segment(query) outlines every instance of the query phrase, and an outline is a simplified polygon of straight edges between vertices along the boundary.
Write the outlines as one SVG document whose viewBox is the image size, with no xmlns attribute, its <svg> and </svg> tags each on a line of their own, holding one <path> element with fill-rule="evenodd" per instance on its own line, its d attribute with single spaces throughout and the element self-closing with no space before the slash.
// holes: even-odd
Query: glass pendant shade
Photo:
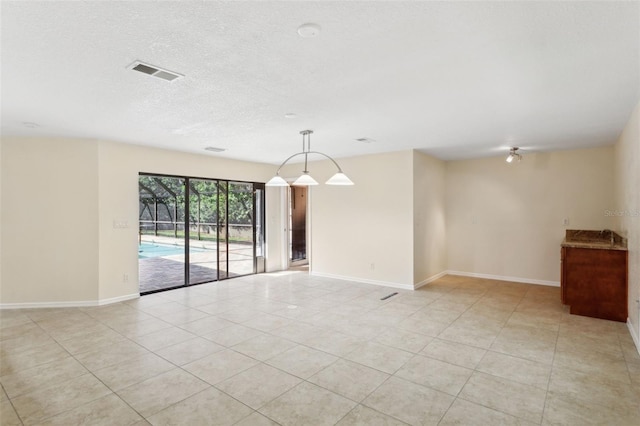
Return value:
<svg viewBox="0 0 640 426">
<path fill-rule="evenodd" d="M 354 185 L 354 184 L 344 173 L 340 172 L 339 172 L 334 175 L 327 181 L 326 182 L 327 185 Z"/>
<path fill-rule="evenodd" d="M 299 186 L 311 186 L 318 185 L 318 182 L 309 175 L 308 172 L 303 172 L 303 174 L 294 181 L 292 185 Z"/>
<path fill-rule="evenodd" d="M 269 180 L 266 184 L 266 186 L 288 186 L 288 184 L 283 178 L 278 175 L 275 175 L 274 177 Z"/>
</svg>

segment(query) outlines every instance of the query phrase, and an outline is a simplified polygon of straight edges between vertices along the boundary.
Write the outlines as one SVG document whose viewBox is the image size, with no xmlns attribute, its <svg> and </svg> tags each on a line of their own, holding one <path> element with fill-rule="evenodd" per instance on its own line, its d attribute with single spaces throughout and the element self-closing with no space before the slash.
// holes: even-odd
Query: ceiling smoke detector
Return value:
<svg viewBox="0 0 640 426">
<path fill-rule="evenodd" d="M 159 78 L 170 82 L 180 78 L 185 76 L 184 75 L 174 72 L 152 65 L 142 62 L 138 60 L 133 63 L 126 68 Z"/>
<path fill-rule="evenodd" d="M 311 38 L 315 37 L 320 33 L 321 29 L 320 25 L 313 23 L 307 23 L 300 25 L 297 30 L 298 33 L 301 37 L 306 38 Z"/>
<path fill-rule="evenodd" d="M 213 147 L 209 146 L 204 148 L 206 151 L 215 152 L 223 152 L 227 150 L 225 148 Z"/>
</svg>

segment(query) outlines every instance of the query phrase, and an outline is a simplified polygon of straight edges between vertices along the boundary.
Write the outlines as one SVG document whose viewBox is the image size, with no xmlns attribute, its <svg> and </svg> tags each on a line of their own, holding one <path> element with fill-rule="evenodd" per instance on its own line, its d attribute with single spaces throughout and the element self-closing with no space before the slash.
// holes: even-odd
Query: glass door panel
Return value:
<svg viewBox="0 0 640 426">
<path fill-rule="evenodd" d="M 138 252 L 140 289 L 141 293 L 150 292 L 182 286 L 185 280 L 185 266 L 184 262 L 185 254 L 184 232 L 185 198 L 184 179 L 173 177 L 149 176 L 139 176 L 139 204 L 140 208 L 139 231 L 139 248 Z"/>
<path fill-rule="evenodd" d="M 218 186 L 216 180 L 189 179 L 189 280 L 189 284 L 196 284 L 218 280 Z"/>
<path fill-rule="evenodd" d="M 254 184 L 241 182 L 229 182 L 228 193 L 228 253 L 229 277 L 250 274 L 255 273 L 254 234 Z"/>
<path fill-rule="evenodd" d="M 256 268 L 256 272 L 259 273 L 265 272 L 265 258 L 266 254 L 265 245 L 265 219 L 264 215 L 265 211 L 265 189 L 264 184 L 255 184 L 255 233 L 255 248 Z"/>
<path fill-rule="evenodd" d="M 218 263 L 219 279 L 221 280 L 228 277 L 228 254 L 229 250 L 228 245 L 228 219 L 227 215 L 228 209 L 228 182 L 220 181 L 218 183 L 218 220 Z"/>
</svg>

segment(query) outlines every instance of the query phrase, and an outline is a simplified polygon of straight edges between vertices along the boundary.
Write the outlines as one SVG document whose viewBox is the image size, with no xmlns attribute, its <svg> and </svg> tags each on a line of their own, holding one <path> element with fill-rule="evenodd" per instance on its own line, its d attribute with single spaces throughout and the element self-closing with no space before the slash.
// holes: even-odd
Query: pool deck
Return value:
<svg viewBox="0 0 640 426">
<path fill-rule="evenodd" d="M 183 254 L 174 255 L 143 258 L 139 258 L 139 288 L 141 293 L 156 291 L 184 285 L 184 273 L 185 267 Z M 191 241 L 191 247 L 201 250 L 190 255 L 190 282 L 193 284 L 217 280 L 217 243 L 208 241 Z M 253 249 L 251 245 L 233 243 L 229 243 L 229 276 L 239 276 L 253 273 Z M 168 237 L 143 236 L 142 242 L 175 245 L 176 239 Z"/>
</svg>

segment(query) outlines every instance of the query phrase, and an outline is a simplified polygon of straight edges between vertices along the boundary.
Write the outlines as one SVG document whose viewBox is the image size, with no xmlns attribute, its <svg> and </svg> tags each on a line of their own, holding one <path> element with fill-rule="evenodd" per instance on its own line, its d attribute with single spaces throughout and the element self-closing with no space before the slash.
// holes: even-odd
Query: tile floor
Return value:
<svg viewBox="0 0 640 426">
<path fill-rule="evenodd" d="M 558 288 L 447 276 L 414 292 L 315 277 L 295 272 L 253 276 L 145 296 L 136 300 L 95 308 L 8 310 L 0 311 L 1 326 L 0 381 L 0 424 L 5 425 L 23 424 L 186 425 L 452 425 L 540 424 L 549 425 L 640 425 L 640 358 L 625 324 L 569 315 L 560 304 Z M 399 294 L 383 302 L 380 298 L 396 290 Z"/>
</svg>

